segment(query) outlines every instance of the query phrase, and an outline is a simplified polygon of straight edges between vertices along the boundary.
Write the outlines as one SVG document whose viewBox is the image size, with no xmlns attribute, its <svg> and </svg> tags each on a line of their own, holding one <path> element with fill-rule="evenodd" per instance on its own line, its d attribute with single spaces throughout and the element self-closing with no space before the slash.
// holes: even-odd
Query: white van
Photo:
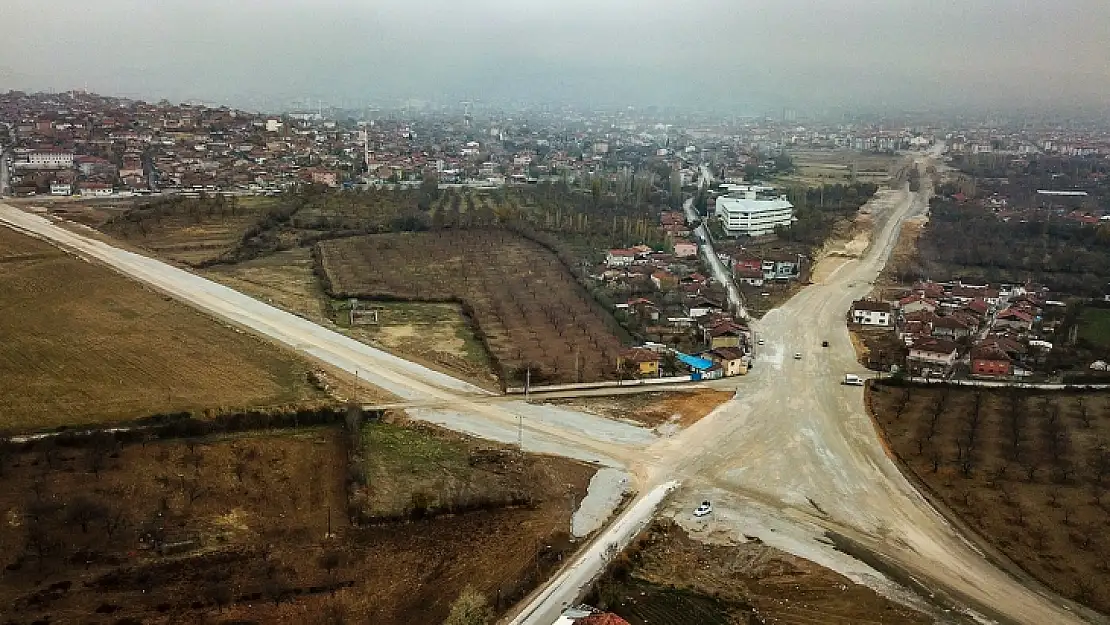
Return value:
<svg viewBox="0 0 1110 625">
<path fill-rule="evenodd" d="M 845 374 L 844 381 L 843 383 L 847 385 L 853 385 L 860 386 L 864 385 L 864 381 L 858 375 L 852 374 Z"/>
</svg>

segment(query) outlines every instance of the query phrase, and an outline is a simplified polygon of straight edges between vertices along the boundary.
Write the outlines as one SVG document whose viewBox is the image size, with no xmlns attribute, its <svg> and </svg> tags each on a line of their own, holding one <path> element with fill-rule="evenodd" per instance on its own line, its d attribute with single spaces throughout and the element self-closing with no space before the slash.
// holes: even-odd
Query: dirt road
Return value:
<svg viewBox="0 0 1110 625">
<path fill-rule="evenodd" d="M 991 564 L 965 540 L 917 493 L 887 456 L 864 408 L 862 389 L 839 384 L 846 372 L 859 372 L 844 319 L 852 301 L 866 295 L 894 245 L 902 220 L 925 211 L 928 191 L 912 194 L 903 190 L 903 201 L 895 204 L 868 252 L 859 259 L 833 259 L 839 264 L 818 284 L 812 285 L 754 325 L 763 342 L 752 373 L 736 382 L 737 398 L 675 438 L 661 441 L 648 451 L 653 474 L 684 482 L 682 505 L 674 514 L 684 516 L 708 493 L 724 498 L 713 502 L 719 508 L 762 508 L 778 517 L 840 533 L 885 558 L 927 585 L 942 590 L 953 601 L 991 619 L 1024 623 L 1069 623 L 1085 621 L 1059 598 L 1025 586 Z M 818 551 L 829 548 L 815 541 L 808 556 L 820 562 Z"/>
<path fill-rule="evenodd" d="M 517 401 L 487 403 L 488 391 L 366 345 L 347 336 L 261 302 L 222 285 L 154 259 L 120 249 L 57 226 L 49 220 L 0 203 L 0 223 L 52 243 L 88 259 L 99 261 L 153 288 L 235 326 L 245 328 L 311 357 L 358 376 L 361 380 L 388 391 L 405 400 L 446 404 L 451 408 L 410 409 L 410 417 L 433 422 L 458 431 L 506 443 L 522 440 L 526 450 L 560 455 L 620 468 L 638 456 L 639 451 L 657 439 L 649 430 L 597 416 Z"/>
<path fill-rule="evenodd" d="M 882 557 L 926 585 L 950 596 L 951 602 L 1000 621 L 1039 624 L 1085 622 L 1062 599 L 1023 584 L 992 565 L 966 541 L 915 491 L 886 455 L 863 406 L 861 389 L 838 384 L 845 372 L 860 372 L 843 318 L 852 300 L 865 296 L 893 248 L 903 219 L 926 210 L 927 191 L 911 195 L 906 189 L 887 217 L 875 216 L 880 228 L 866 254 L 856 259 L 838 258 L 830 269 L 814 272 L 822 278 L 753 326 L 763 340 L 753 373 L 732 383 L 738 396 L 677 436 L 660 440 L 646 429 L 553 406 L 475 400 L 486 392 L 444 375 L 404 361 L 179 269 L 76 235 L 40 218 L 0 204 L 0 221 L 97 260 L 222 319 L 291 346 L 308 355 L 352 372 L 409 401 L 449 401 L 452 408 L 416 408 L 410 414 L 466 433 L 513 443 L 521 434 L 526 448 L 632 469 L 643 494 L 595 542 L 523 607 L 528 622 L 539 623 L 579 596 L 582 588 L 603 569 L 609 544 L 620 544 L 650 519 L 675 480 L 683 483 L 680 497 L 670 509 L 677 516 L 685 515 L 710 491 L 723 519 L 733 510 L 756 511 L 795 532 L 791 552 L 832 567 L 850 577 L 874 575 L 872 570 L 833 556 L 827 544 L 804 541 L 829 529 Z M 758 534 L 775 528 L 731 524 L 717 531 Z"/>
</svg>

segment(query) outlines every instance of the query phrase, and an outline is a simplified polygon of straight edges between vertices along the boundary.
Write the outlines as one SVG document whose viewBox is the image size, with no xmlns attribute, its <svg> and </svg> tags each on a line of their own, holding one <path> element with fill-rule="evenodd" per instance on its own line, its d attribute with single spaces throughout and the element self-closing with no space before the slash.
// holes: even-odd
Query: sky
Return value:
<svg viewBox="0 0 1110 625">
<path fill-rule="evenodd" d="M 977 109 L 1106 107 L 1110 99 L 1110 0 L 1097 0 L 309 0 L 2 0 L 0 21 L 9 22 L 0 38 L 0 90 L 87 90 L 142 99 L 194 100 L 264 109 L 300 100 L 318 100 L 341 106 L 387 105 L 405 101 L 574 104 L 588 106 L 666 106 L 748 113 L 780 109 Z"/>
</svg>

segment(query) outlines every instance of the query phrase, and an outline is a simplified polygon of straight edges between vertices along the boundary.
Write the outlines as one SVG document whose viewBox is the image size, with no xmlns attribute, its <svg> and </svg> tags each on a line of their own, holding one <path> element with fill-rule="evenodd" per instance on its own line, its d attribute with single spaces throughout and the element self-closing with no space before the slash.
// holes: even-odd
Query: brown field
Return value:
<svg viewBox="0 0 1110 625">
<path fill-rule="evenodd" d="M 434 301 L 458 300 L 468 309 L 503 379 L 508 385 L 523 382 L 525 368 L 531 367 L 533 383 L 575 381 L 576 355 L 580 380 L 596 380 L 615 376 L 616 355 L 622 345 L 611 329 L 616 322 L 584 291 L 551 252 L 537 244 L 504 230 L 466 230 L 357 237 L 321 242 L 316 249 L 333 296 Z"/>
<path fill-rule="evenodd" d="M 119 445 L 112 440 L 82 447 L 51 447 L 7 452 L 3 458 L 4 488 L 0 490 L 2 573 L 0 612 L 4 622 L 203 623 L 440 623 L 463 588 L 471 584 L 502 612 L 546 576 L 574 547 L 567 538 L 570 517 L 567 492 L 581 499 L 593 469 L 582 464 L 544 457 L 516 457 L 517 466 L 498 466 L 479 454 L 474 475 L 457 474 L 460 486 L 475 486 L 470 477 L 501 471 L 502 477 L 542 475 L 542 479 L 522 486 L 532 503 L 517 507 L 492 506 L 475 512 L 361 526 L 348 523 L 345 438 L 340 428 L 311 428 Z M 428 430 L 406 431 L 401 427 L 377 424 L 423 446 L 478 444 Z M 393 481 L 392 475 L 376 474 L 370 488 L 420 492 L 420 480 Z M 378 445 L 373 451 L 392 467 L 406 463 L 409 450 Z"/>
<path fill-rule="evenodd" d="M 611 396 L 585 397 L 563 400 L 547 400 L 554 404 L 571 406 L 606 417 L 617 419 L 629 419 L 649 427 L 671 424 L 680 427 L 689 427 L 721 405 L 733 397 L 735 393 L 708 389 L 698 389 L 687 391 L 661 392 Z"/>
<path fill-rule="evenodd" d="M 0 231 L 0 431 L 18 431 L 131 419 L 157 413 L 227 408 L 273 406 L 324 399 L 307 381 L 307 369 L 294 356 L 251 336 L 236 331 L 95 264 L 66 255 L 58 249 L 5 228 Z"/>
<path fill-rule="evenodd" d="M 855 181 L 882 184 L 890 180 L 902 161 L 902 157 L 879 154 L 869 154 L 854 150 L 838 149 L 803 149 L 788 151 L 795 165 L 795 171 L 788 175 L 776 177 L 778 181 L 785 183 L 789 182 L 810 185 L 833 184 L 845 184 L 852 181 L 850 166 L 854 165 L 856 169 Z"/>
<path fill-rule="evenodd" d="M 407 359 L 489 388 L 498 387 L 497 379 L 490 367 L 489 358 L 484 346 L 475 336 L 458 304 L 415 302 L 374 302 L 364 304 L 380 309 L 380 324 L 349 326 L 349 304 L 345 301 L 333 301 L 327 296 L 314 272 L 311 248 L 298 248 L 230 265 L 218 265 L 202 271 L 206 277 L 270 304 L 295 313 L 322 325 L 338 328 L 355 339 L 387 350 Z"/>
<path fill-rule="evenodd" d="M 633 625 L 729 625 L 739 623 L 768 623 L 792 625 L 928 624 L 932 619 L 894 603 L 834 572 L 755 541 L 739 545 L 708 545 L 693 540 L 680 528 L 672 524 L 656 523 L 617 559 L 594 589 L 590 600 L 628 620 Z"/>
<path fill-rule="evenodd" d="M 940 503 L 999 552 L 1052 589 L 1104 613 L 1110 612 L 1110 541 L 1105 530 L 1110 520 L 1110 447 L 1110 394 L 930 388 L 875 385 L 869 395 L 870 407 L 894 454 Z"/>
</svg>

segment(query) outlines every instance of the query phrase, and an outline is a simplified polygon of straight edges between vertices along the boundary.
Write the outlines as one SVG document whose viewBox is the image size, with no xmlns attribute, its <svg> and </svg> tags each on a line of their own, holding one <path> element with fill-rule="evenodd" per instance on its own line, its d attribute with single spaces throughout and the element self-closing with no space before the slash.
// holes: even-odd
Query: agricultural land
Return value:
<svg viewBox="0 0 1110 625">
<path fill-rule="evenodd" d="M 492 389 L 500 386 L 484 344 L 475 334 L 460 305 L 456 303 L 386 301 L 356 302 L 356 308 L 374 312 L 376 323 L 352 323 L 351 301 L 329 298 L 315 272 L 311 248 L 296 248 L 237 263 L 215 265 L 201 271 L 205 276 L 241 292 L 325 326 L 333 327 L 362 342 L 385 349 L 404 358 Z"/>
<path fill-rule="evenodd" d="M 320 269 L 332 297 L 424 301 L 455 301 L 462 304 L 482 337 L 504 382 L 521 384 L 530 368 L 533 382 L 591 380 L 612 377 L 620 344 L 613 318 L 597 304 L 550 251 L 536 243 L 504 230 L 460 230 L 385 236 L 356 237 L 321 242 L 317 249 Z"/>
<path fill-rule="evenodd" d="M 730 625 L 738 623 L 815 624 L 931 624 L 932 619 L 894 603 L 838 574 L 755 541 L 734 545 L 716 545 L 697 542 L 674 523 L 656 522 L 627 549 L 616 557 L 605 575 L 596 585 L 588 600 L 619 615 L 633 625 Z"/>
<path fill-rule="evenodd" d="M 23 431 L 133 419 L 159 413 L 281 406 L 328 399 L 307 381 L 308 368 L 292 355 L 254 337 L 232 329 L 95 264 L 68 255 L 54 247 L 5 228 L 0 229 L 0 431 Z"/>
<path fill-rule="evenodd" d="M 248 623 L 439 623 L 445 618 L 455 598 L 470 585 L 500 614 L 543 579 L 575 547 L 568 534 L 573 503 L 582 498 L 593 469 L 572 461 L 530 456 L 425 427 L 368 419 L 350 436 L 350 414 L 346 428 L 321 424 L 290 429 L 265 428 L 291 419 L 254 414 L 223 421 L 181 439 L 171 427 L 144 438 L 117 439 L 112 433 L 3 447 L 0 507 L 6 520 L 0 533 L 4 565 L 0 590 L 0 612 L 5 622 L 70 622 L 96 615 L 113 623 L 229 622 Z M 343 414 L 303 413 L 302 423 L 344 420 Z"/>
<path fill-rule="evenodd" d="M 1110 397 L 1104 392 L 1039 392 L 1004 389 L 929 388 L 878 384 L 872 387 L 868 398 L 875 419 L 894 454 L 940 505 L 1000 554 L 1055 591 L 1105 613 L 1110 611 L 1110 543 L 1104 530 L 1110 519 Z"/>
</svg>

